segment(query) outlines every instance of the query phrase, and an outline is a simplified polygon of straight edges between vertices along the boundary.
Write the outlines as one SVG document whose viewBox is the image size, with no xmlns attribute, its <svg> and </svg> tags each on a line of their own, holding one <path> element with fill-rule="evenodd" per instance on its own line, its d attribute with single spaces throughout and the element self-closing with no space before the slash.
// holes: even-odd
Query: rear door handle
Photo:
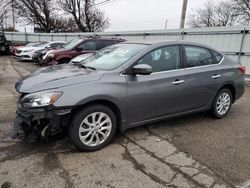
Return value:
<svg viewBox="0 0 250 188">
<path fill-rule="evenodd" d="M 172 82 L 172 85 L 178 85 L 185 82 L 183 81 L 185 80 L 174 80 L 176 81 Z"/>
<path fill-rule="evenodd" d="M 210 78 L 215 79 L 220 78 L 222 76 L 220 75 L 214 75 Z"/>
</svg>

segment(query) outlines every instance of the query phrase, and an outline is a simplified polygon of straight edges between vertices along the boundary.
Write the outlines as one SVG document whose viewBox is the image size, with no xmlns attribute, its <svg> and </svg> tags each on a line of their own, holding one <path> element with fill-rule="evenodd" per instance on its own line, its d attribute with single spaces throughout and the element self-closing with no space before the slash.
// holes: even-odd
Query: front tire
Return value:
<svg viewBox="0 0 250 188">
<path fill-rule="evenodd" d="M 232 93 L 229 89 L 225 88 L 223 89 L 221 89 L 216 96 L 214 101 L 213 104 L 211 111 L 213 116 L 218 119 L 224 118 L 227 115 L 231 108 L 232 102 L 233 100 Z"/>
<path fill-rule="evenodd" d="M 70 138 L 76 147 L 83 151 L 95 151 L 101 149 L 110 143 L 116 132 L 117 124 L 117 119 L 114 113 L 111 109 L 106 106 L 102 105 L 93 105 L 84 108 L 77 113 L 73 119 L 69 132 Z"/>
<path fill-rule="evenodd" d="M 70 61 L 70 59 L 62 59 L 58 61 L 58 64 L 68 64 Z"/>
</svg>

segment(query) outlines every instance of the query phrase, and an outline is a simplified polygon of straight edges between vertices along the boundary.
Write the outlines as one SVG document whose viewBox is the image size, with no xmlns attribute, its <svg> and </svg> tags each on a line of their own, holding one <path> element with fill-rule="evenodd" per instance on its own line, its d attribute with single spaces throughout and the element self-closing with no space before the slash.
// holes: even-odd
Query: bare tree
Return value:
<svg viewBox="0 0 250 188">
<path fill-rule="evenodd" d="M 0 0 L 2 1 L 0 5 L 0 24 L 3 25 L 4 25 L 4 20 L 8 19 L 9 15 L 10 16 L 9 12 L 10 8 L 10 1 L 8 0 Z"/>
<path fill-rule="evenodd" d="M 64 27 L 57 31 L 60 32 L 80 32 L 80 31 L 78 27 L 72 19 L 73 18 L 68 18 L 70 19 L 62 19 L 61 23 L 62 25 L 63 23 Z"/>
<path fill-rule="evenodd" d="M 221 1 L 221 2 L 217 4 L 214 8 L 215 14 L 216 26 L 232 26 L 238 23 L 239 23 L 239 16 L 237 12 L 233 6 L 232 2 L 228 1 Z"/>
<path fill-rule="evenodd" d="M 60 11 L 53 5 L 55 4 L 55 0 L 15 0 L 15 6 L 18 11 L 19 16 L 23 17 L 27 22 L 27 24 L 33 24 L 39 27 L 45 32 L 49 33 L 50 32 L 56 32 L 61 30 L 64 26 L 64 20 L 59 17 L 57 12 Z"/>
<path fill-rule="evenodd" d="M 104 13 L 96 8 L 94 6 L 94 1 L 92 0 L 60 0 L 60 3 L 63 10 L 68 13 L 71 14 L 75 22 L 80 30 L 84 32 L 102 31 L 103 30 L 109 26 L 109 22 L 107 18 L 105 18 Z"/>
<path fill-rule="evenodd" d="M 250 24 L 250 1 L 248 0 L 232 0 L 235 11 L 239 15 L 241 19 L 241 23 L 244 24 Z"/>
<path fill-rule="evenodd" d="M 215 4 L 213 1 L 208 1 L 204 4 L 204 8 L 199 8 L 190 16 L 188 24 L 189 25 L 196 28 L 203 27 L 228 26 L 231 26 L 237 23 L 239 18 L 239 17 L 232 5 L 233 4 L 229 1 L 221 1 Z"/>
<path fill-rule="evenodd" d="M 189 18 L 188 25 L 190 25 L 192 27 L 198 28 L 199 27 L 211 27 L 215 25 L 214 14 L 214 4 L 210 1 L 209 1 L 204 4 L 204 8 L 199 8 L 195 10 L 194 14 L 190 15 L 190 20 Z"/>
</svg>

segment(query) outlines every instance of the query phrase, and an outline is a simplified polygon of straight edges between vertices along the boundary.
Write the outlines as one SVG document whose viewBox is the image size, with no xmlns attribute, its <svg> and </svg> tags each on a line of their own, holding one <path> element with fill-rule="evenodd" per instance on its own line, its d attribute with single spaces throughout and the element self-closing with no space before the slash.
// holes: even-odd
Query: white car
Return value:
<svg viewBox="0 0 250 188">
<path fill-rule="evenodd" d="M 53 41 L 49 42 L 45 42 L 40 45 L 28 47 L 24 47 L 18 48 L 15 52 L 15 56 L 20 59 L 25 60 L 33 60 L 33 56 L 34 52 L 48 48 L 53 44 L 56 43 L 58 43 L 58 41 Z"/>
</svg>

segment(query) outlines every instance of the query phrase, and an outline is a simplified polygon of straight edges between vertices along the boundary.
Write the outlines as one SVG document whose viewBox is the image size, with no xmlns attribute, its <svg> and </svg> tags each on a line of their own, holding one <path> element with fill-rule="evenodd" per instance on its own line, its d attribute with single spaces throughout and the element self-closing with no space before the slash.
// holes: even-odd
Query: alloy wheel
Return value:
<svg viewBox="0 0 250 188">
<path fill-rule="evenodd" d="M 88 146 L 97 146 L 103 143 L 109 136 L 111 132 L 112 126 L 112 122 L 110 116 L 103 112 L 94 112 L 85 117 L 83 121 L 81 123 L 79 129 L 79 137 L 82 143 Z"/>
<path fill-rule="evenodd" d="M 229 109 L 231 104 L 231 100 L 230 95 L 226 92 L 222 92 L 224 93 L 221 93 L 217 100 L 216 104 L 216 108 L 217 112 L 219 115 L 223 115 L 227 113 Z"/>
</svg>

